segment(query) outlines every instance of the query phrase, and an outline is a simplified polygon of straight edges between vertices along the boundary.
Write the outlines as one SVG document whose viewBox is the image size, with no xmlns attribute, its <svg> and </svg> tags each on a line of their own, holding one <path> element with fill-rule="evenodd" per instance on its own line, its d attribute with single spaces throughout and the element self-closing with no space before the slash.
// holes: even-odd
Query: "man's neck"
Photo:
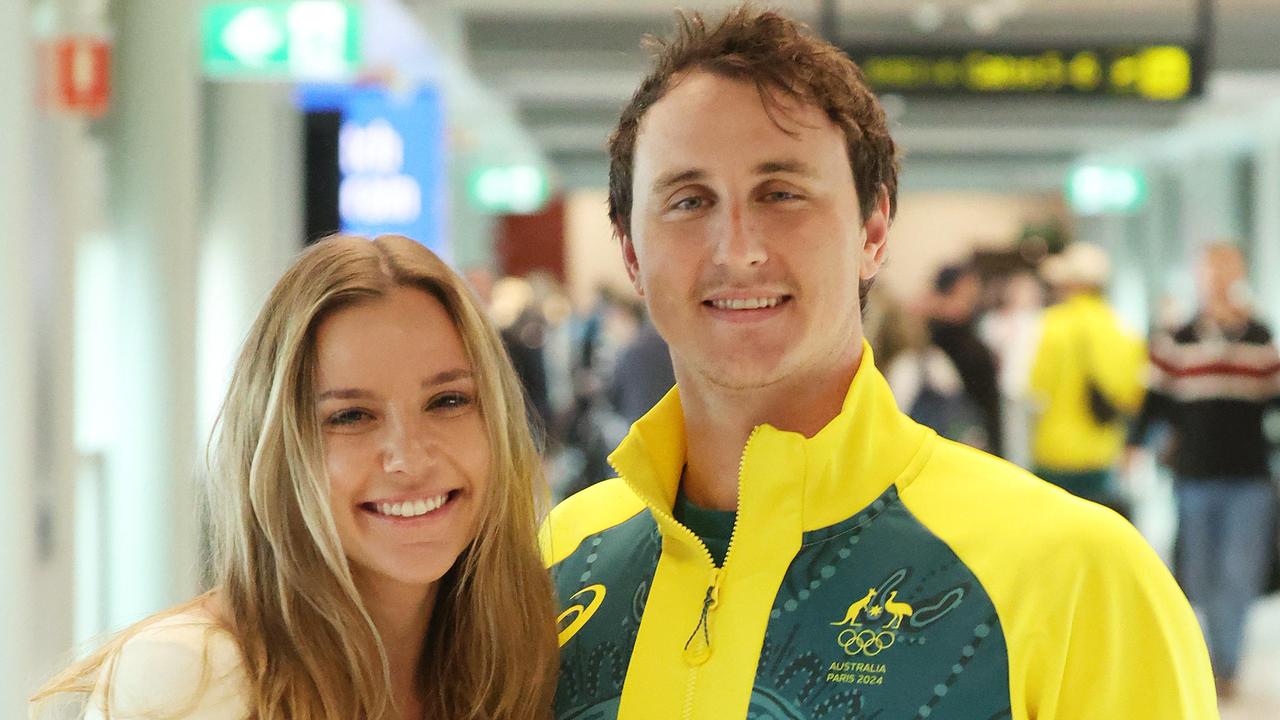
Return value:
<svg viewBox="0 0 1280 720">
<path fill-rule="evenodd" d="M 762 388 L 728 389 L 676 367 L 676 373 L 684 416 L 686 440 L 686 465 L 682 488 L 690 501 L 702 507 L 734 511 L 738 504 L 738 476 L 745 445 L 754 427 L 766 423 L 781 430 L 799 433 L 807 437 L 815 435 L 839 413 L 862 356 L 860 345 L 852 362 L 822 373 L 809 375 Z"/>
</svg>

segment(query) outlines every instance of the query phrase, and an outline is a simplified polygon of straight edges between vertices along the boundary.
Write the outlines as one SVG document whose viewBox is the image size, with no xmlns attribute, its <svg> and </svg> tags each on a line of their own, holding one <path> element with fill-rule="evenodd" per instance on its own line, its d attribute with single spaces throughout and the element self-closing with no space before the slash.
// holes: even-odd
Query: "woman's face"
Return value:
<svg viewBox="0 0 1280 720">
<path fill-rule="evenodd" d="M 396 288 L 383 298 L 362 302 L 334 312 L 317 327 L 316 407 L 323 437 L 324 459 L 330 486 L 330 506 L 343 547 L 358 580 L 427 587 L 445 574 L 474 537 L 489 477 L 489 443 L 478 401 L 477 382 L 457 330 L 441 302 L 420 289 Z"/>
</svg>

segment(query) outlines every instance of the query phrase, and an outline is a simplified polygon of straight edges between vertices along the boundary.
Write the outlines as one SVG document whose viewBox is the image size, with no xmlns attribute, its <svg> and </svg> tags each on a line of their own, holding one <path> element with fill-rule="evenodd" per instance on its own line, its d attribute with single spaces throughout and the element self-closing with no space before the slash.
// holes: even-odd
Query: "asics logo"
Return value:
<svg viewBox="0 0 1280 720">
<path fill-rule="evenodd" d="M 580 602 L 565 609 L 557 618 L 558 636 L 559 644 L 562 648 L 569 640 L 581 630 L 600 607 L 606 594 L 606 589 L 604 585 L 596 584 L 581 589 L 570 598 L 571 602 L 590 594 L 589 599 L 585 603 Z"/>
</svg>

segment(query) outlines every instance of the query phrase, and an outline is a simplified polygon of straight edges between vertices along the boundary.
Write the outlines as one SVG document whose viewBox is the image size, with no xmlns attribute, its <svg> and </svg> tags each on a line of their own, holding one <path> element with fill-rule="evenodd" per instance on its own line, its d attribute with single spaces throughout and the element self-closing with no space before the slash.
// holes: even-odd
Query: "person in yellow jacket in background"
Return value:
<svg viewBox="0 0 1280 720">
<path fill-rule="evenodd" d="M 558 719 L 919 718 L 1041 720 L 1205 720 L 1217 716 L 1207 652 L 1190 607 L 1159 558 L 1131 525 L 1103 507 L 1071 496 L 1005 461 L 940 437 L 901 413 L 864 340 L 860 308 L 885 256 L 896 200 L 898 162 L 884 113 L 858 69 L 842 52 L 777 14 L 745 7 L 711 24 L 696 14 L 681 15 L 675 37 L 657 46 L 655 66 L 624 111 L 610 142 L 610 214 L 628 273 L 671 352 L 677 386 L 640 419 L 609 460 L 618 474 L 563 501 L 544 524 L 543 547 L 560 599 L 561 666 L 555 712 Z"/>
<path fill-rule="evenodd" d="M 1145 346 L 1141 339 L 1127 328 L 1102 296 L 1110 275 L 1110 262 L 1105 250 L 1088 242 L 1077 242 L 1046 262 L 1043 272 L 1048 282 L 1056 288 L 1062 300 L 1044 312 L 1040 340 L 1031 369 L 1030 391 L 1039 411 L 1033 438 L 1033 471 L 1039 476 L 1081 497 L 1115 506 L 1120 502 L 1114 487 L 1113 470 L 1123 453 L 1126 433 L 1125 419 L 1135 414 L 1144 395 Z"/>
</svg>

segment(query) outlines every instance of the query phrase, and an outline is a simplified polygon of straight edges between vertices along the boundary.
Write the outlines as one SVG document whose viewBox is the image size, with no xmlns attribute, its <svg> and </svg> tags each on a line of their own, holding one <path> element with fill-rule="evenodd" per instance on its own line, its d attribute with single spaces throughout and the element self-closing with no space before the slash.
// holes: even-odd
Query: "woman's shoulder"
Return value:
<svg viewBox="0 0 1280 720">
<path fill-rule="evenodd" d="M 247 689 L 241 655 L 234 637 L 205 610 L 197 608 L 161 617 L 136 629 L 107 662 L 99 676 L 87 716 L 89 720 L 101 717 L 105 705 L 111 718 L 140 718 L 227 719 L 247 716 Z"/>
</svg>

